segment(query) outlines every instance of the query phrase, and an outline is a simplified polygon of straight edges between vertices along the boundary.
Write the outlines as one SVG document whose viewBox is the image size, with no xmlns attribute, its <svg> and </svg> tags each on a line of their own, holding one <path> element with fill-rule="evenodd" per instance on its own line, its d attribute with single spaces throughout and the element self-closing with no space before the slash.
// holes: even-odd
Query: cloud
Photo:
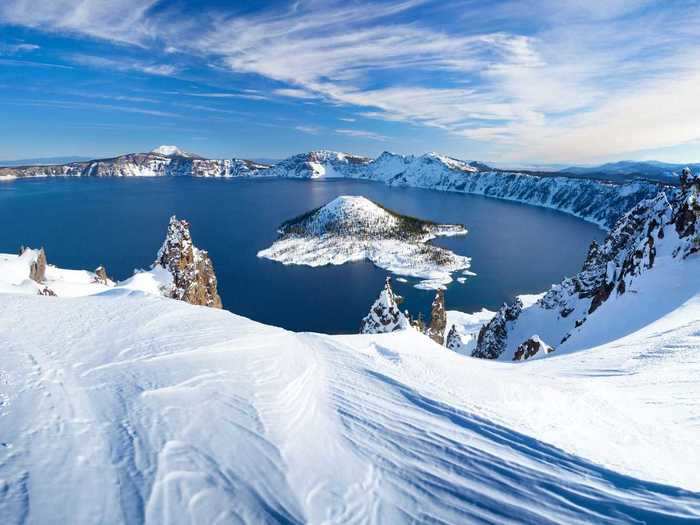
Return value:
<svg viewBox="0 0 700 525">
<path fill-rule="evenodd" d="M 217 98 L 224 99 L 231 98 L 235 98 L 251 100 L 267 100 L 268 98 L 263 95 L 252 93 L 202 93 L 187 92 L 183 93 L 178 94 L 194 97 Z"/>
<path fill-rule="evenodd" d="M 68 57 L 74 63 L 86 66 L 105 69 L 122 72 L 136 72 L 160 76 L 172 76 L 179 72 L 178 67 L 168 64 L 161 64 L 142 62 L 137 60 L 115 59 L 89 55 L 77 54 L 73 54 Z"/>
<path fill-rule="evenodd" d="M 155 6 L 158 0 L 5 0 L 0 6 L 0 22 L 83 35 L 173 52 L 239 75 L 253 75 L 286 87 L 272 90 L 270 94 L 301 101 L 315 99 L 321 103 L 349 106 L 362 117 L 425 126 L 439 130 L 436 141 L 448 134 L 463 139 L 465 151 L 476 143 L 482 151 L 498 151 L 515 160 L 588 161 L 621 153 L 664 147 L 695 140 L 697 75 L 700 61 L 700 12 L 693 2 L 659 2 L 652 0 L 612 0 L 606 3 L 559 0 L 436 3 L 425 0 L 346 1 L 334 0 L 301 0 L 292 5 L 233 14 L 218 10 L 177 17 L 173 7 Z M 79 64 L 165 76 L 178 73 L 176 65 L 79 55 Z M 261 99 L 264 94 L 239 92 L 187 93 L 195 97 Z M 359 138 L 364 131 L 341 129 L 336 132 Z M 319 133 L 314 126 L 299 126 L 298 131 Z"/>
<path fill-rule="evenodd" d="M 6 43 L 0 42 L 0 55 L 9 55 L 26 53 L 38 50 L 40 47 L 39 45 L 27 43 Z"/>
<path fill-rule="evenodd" d="M 294 127 L 296 130 L 304 133 L 316 135 L 316 134 L 320 133 L 321 129 L 315 126 L 305 125 L 299 125 Z"/>
<path fill-rule="evenodd" d="M 282 88 L 273 90 L 273 94 L 286 97 L 301 99 L 314 99 L 318 96 L 303 89 L 289 88 Z"/>
<path fill-rule="evenodd" d="M 131 113 L 161 117 L 178 117 L 179 115 L 173 113 L 145 108 L 132 107 L 128 106 L 120 106 L 108 104 L 89 103 L 85 102 L 52 100 L 13 100 L 6 103 L 11 104 L 68 109 L 84 108 L 122 113 Z"/>
<path fill-rule="evenodd" d="M 0 5 L 0 22 L 39 29 L 70 33 L 78 33 L 101 39 L 134 44 L 141 44 L 155 36 L 158 28 L 151 25 L 147 13 L 160 0 L 4 0 Z"/>
<path fill-rule="evenodd" d="M 336 129 L 335 132 L 339 134 L 357 138 L 361 138 L 376 141 L 384 141 L 388 140 L 388 137 L 375 132 L 365 130 L 347 129 Z"/>
<path fill-rule="evenodd" d="M 356 122 L 356 120 L 355 118 L 345 117 L 340 117 L 339 120 L 346 122 L 351 122 L 349 123 Z"/>
</svg>

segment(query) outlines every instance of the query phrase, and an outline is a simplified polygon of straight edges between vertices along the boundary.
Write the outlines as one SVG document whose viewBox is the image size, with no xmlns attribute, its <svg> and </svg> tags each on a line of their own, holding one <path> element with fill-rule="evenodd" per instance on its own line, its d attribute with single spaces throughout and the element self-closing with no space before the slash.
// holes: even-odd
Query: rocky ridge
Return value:
<svg viewBox="0 0 700 525">
<path fill-rule="evenodd" d="M 418 156 L 384 153 L 375 159 L 345 153 L 322 150 L 295 155 L 272 166 L 248 160 L 238 159 L 209 160 L 184 152 L 173 146 L 162 146 L 149 153 L 134 153 L 113 158 L 51 166 L 29 166 L 0 168 L 0 180 L 6 178 L 69 176 L 180 176 L 209 177 L 271 177 L 316 179 L 338 177 L 378 181 L 386 184 L 474 194 L 556 209 L 598 224 L 609 229 L 621 215 L 640 201 L 654 197 L 659 191 L 674 192 L 668 184 L 643 180 L 618 182 L 587 178 L 576 175 L 497 170 L 477 161 L 464 161 L 433 153 Z"/>
<path fill-rule="evenodd" d="M 634 292 L 634 284 L 640 277 L 655 271 L 658 257 L 662 257 L 675 267 L 700 250 L 700 236 L 698 232 L 698 219 L 700 215 L 700 177 L 694 177 L 688 169 L 682 173 L 680 192 L 663 193 L 639 203 L 621 217 L 614 226 L 602 244 L 592 243 L 580 272 L 554 286 L 535 303 L 526 309 L 518 299 L 512 305 L 504 305 L 489 322 L 481 328 L 476 347 L 471 354 L 475 357 L 494 359 L 499 358 L 526 359 L 533 349 L 527 340 L 534 339 L 532 332 L 538 329 L 540 337 L 536 337 L 541 344 L 553 350 L 567 345 L 569 338 L 585 329 L 587 321 L 607 302 Z"/>
</svg>

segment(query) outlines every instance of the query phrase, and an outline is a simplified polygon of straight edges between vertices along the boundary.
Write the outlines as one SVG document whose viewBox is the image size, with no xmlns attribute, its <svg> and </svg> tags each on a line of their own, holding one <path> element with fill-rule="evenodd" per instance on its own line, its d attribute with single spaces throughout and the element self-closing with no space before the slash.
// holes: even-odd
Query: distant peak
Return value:
<svg viewBox="0 0 700 525">
<path fill-rule="evenodd" d="M 182 150 L 176 146 L 172 145 L 161 145 L 150 152 L 156 154 L 167 156 L 172 156 L 191 157 L 192 155 Z"/>
</svg>

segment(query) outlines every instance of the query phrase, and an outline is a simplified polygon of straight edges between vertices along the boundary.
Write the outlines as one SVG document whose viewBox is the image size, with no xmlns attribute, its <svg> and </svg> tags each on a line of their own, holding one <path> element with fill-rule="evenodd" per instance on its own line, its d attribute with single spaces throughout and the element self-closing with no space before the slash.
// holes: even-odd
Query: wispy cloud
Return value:
<svg viewBox="0 0 700 525">
<path fill-rule="evenodd" d="M 384 141 L 388 140 L 388 137 L 375 132 L 365 130 L 349 129 L 336 129 L 335 132 L 339 134 L 348 136 L 376 141 Z"/>
<path fill-rule="evenodd" d="M 136 72 L 160 76 L 171 76 L 177 73 L 179 69 L 172 65 L 143 62 L 138 60 L 117 59 L 81 54 L 73 54 L 68 57 L 73 63 L 91 67 L 107 69 L 122 72 Z"/>
<path fill-rule="evenodd" d="M 318 98 L 318 96 L 303 89 L 291 88 L 282 88 L 273 90 L 273 94 L 280 96 L 298 99 L 305 99 L 305 100 Z"/>
<path fill-rule="evenodd" d="M 4 58 L 0 58 L 0 64 L 11 66 L 32 67 L 45 68 L 68 69 L 73 69 L 73 67 L 62 64 L 50 63 L 33 61 L 16 59 Z"/>
<path fill-rule="evenodd" d="M 128 106 L 121 106 L 115 105 L 72 101 L 50 100 L 14 100 L 6 102 L 10 104 L 68 109 L 84 108 L 122 113 L 131 113 L 161 117 L 178 117 L 178 114 L 169 112 L 151 109 Z M 0 103 L 5 103 L 4 101 L 0 101 Z"/>
<path fill-rule="evenodd" d="M 21 42 L 19 43 L 6 43 L 0 42 L 0 55 L 11 55 L 16 54 L 27 53 L 41 49 L 40 46 L 35 44 Z"/>
<path fill-rule="evenodd" d="M 0 5 L 0 21 L 11 24 L 69 33 L 77 33 L 108 40 L 134 44 L 141 44 L 155 36 L 157 28 L 152 26 L 147 15 L 149 10 L 160 0 L 82 0 L 78 2 L 74 0 L 4 0 Z"/>
<path fill-rule="evenodd" d="M 320 133 L 321 129 L 319 127 L 307 125 L 297 125 L 299 126 L 295 126 L 295 129 L 303 133 L 315 135 L 319 133 Z"/>
</svg>

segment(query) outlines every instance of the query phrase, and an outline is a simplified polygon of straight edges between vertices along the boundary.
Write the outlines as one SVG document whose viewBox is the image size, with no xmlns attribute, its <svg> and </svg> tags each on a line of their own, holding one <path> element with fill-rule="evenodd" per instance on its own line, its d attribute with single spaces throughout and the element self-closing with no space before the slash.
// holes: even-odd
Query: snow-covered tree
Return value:
<svg viewBox="0 0 700 525">
<path fill-rule="evenodd" d="M 366 333 L 370 334 L 381 333 L 386 333 L 410 327 L 410 323 L 408 318 L 398 307 L 401 301 L 401 297 L 396 295 L 391 286 L 391 278 L 387 276 L 384 287 L 377 299 L 373 304 L 367 316 L 363 319 L 361 324 L 360 333 Z"/>
<path fill-rule="evenodd" d="M 457 330 L 456 325 L 452 324 L 449 332 L 446 338 L 445 345 L 448 349 L 457 351 L 463 344 L 461 337 Z"/>
</svg>

